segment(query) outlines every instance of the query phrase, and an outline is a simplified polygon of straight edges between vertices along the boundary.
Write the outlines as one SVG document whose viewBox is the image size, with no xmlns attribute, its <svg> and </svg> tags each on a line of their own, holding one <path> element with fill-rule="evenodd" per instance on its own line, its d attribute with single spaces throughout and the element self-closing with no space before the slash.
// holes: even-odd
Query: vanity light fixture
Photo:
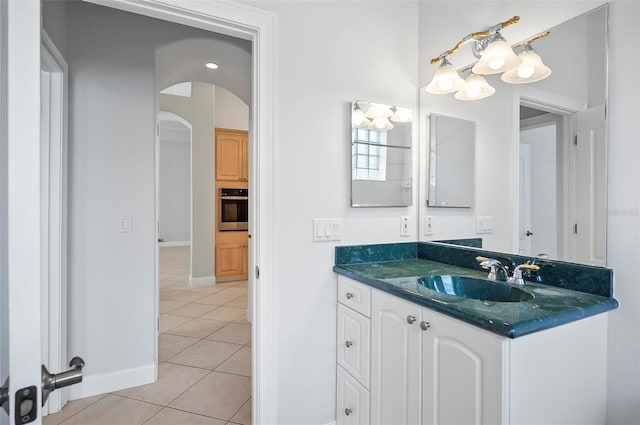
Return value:
<svg viewBox="0 0 640 425">
<path fill-rule="evenodd" d="M 382 104 L 371 103 L 365 114 L 366 117 L 371 119 L 386 118 L 390 118 L 393 114 L 390 106 Z"/>
<path fill-rule="evenodd" d="M 426 87 L 426 91 L 433 94 L 446 94 L 455 92 L 461 89 L 464 85 L 464 80 L 459 75 L 456 69 L 450 63 L 445 56 L 442 58 L 442 62 L 439 68 L 436 72 L 431 82 Z"/>
<path fill-rule="evenodd" d="M 365 128 L 369 126 L 370 122 L 368 118 L 366 117 L 364 112 L 361 108 L 358 102 L 355 102 L 353 107 L 352 116 L 352 126 L 355 128 Z"/>
<path fill-rule="evenodd" d="M 491 96 L 495 93 L 495 88 L 491 86 L 483 76 L 475 73 L 471 72 L 465 81 L 464 87 L 456 93 L 454 97 L 459 100 L 467 100 L 465 101 L 477 100 Z"/>
<path fill-rule="evenodd" d="M 535 50 L 531 47 L 531 40 L 525 44 L 524 50 L 518 55 L 522 60 L 522 63 L 515 69 L 505 72 L 501 77 L 502 81 L 514 84 L 521 84 L 539 81 L 548 77 L 551 73 L 551 69 L 542 62 L 542 60 Z"/>
<path fill-rule="evenodd" d="M 393 124 L 390 122 L 388 118 L 384 117 L 380 117 L 378 118 L 374 118 L 371 122 L 368 127 L 370 130 L 381 131 L 386 131 L 390 130 L 394 128 Z"/>
<path fill-rule="evenodd" d="M 206 68 L 211 69 L 218 69 L 219 67 L 219 65 L 213 62 L 206 62 L 205 65 Z"/>
<path fill-rule="evenodd" d="M 511 47 L 501 35 L 497 31 L 481 54 L 480 60 L 473 66 L 472 71 L 476 74 L 483 74 L 485 75 L 501 73 L 511 70 L 521 65 L 522 59 L 516 55 Z"/>
<path fill-rule="evenodd" d="M 395 122 L 401 123 L 410 122 L 412 121 L 412 111 L 409 109 L 393 107 L 391 107 L 393 114 L 390 118 L 390 121 Z"/>
<path fill-rule="evenodd" d="M 431 59 L 432 64 L 442 61 L 432 80 L 426 87 L 426 91 L 432 94 L 446 94 L 456 92 L 455 99 L 466 100 L 475 100 L 484 98 L 493 94 L 495 90 L 486 80 L 483 76 L 502 73 L 502 81 L 509 83 L 518 84 L 538 81 L 547 77 L 551 74 L 550 68 L 543 64 L 539 56 L 531 46 L 532 41 L 547 36 L 549 32 L 539 34 L 512 47 L 506 41 L 500 33 L 502 29 L 519 21 L 520 16 L 515 16 L 508 20 L 497 24 L 486 30 L 469 34 L 463 38 L 452 48 Z M 448 56 L 454 54 L 462 45 L 473 42 L 472 49 L 475 56 L 479 58 L 478 62 L 463 69 L 462 73 L 471 67 L 472 71 L 465 82 L 461 79 L 458 72 L 449 62 Z M 514 48 L 525 46 L 520 54 L 516 55 Z"/>
</svg>

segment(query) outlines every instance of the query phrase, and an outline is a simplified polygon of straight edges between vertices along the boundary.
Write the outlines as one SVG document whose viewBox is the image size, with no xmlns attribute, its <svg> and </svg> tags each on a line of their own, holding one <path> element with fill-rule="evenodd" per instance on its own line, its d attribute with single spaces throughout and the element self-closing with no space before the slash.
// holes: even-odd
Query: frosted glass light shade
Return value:
<svg viewBox="0 0 640 425">
<path fill-rule="evenodd" d="M 393 108 L 393 114 L 390 118 L 391 121 L 396 122 L 403 123 L 412 121 L 412 111 L 411 109 L 399 108 Z"/>
<path fill-rule="evenodd" d="M 382 104 L 371 103 L 368 110 L 366 111 L 365 116 L 371 119 L 383 118 L 387 118 L 392 117 L 393 113 L 390 106 Z"/>
<path fill-rule="evenodd" d="M 472 68 L 473 73 L 487 75 L 505 72 L 515 68 L 521 64 L 522 59 L 516 55 L 510 45 L 498 34 L 497 34 L 495 39 L 487 46 L 480 59 Z"/>
<path fill-rule="evenodd" d="M 381 131 L 386 131 L 390 130 L 394 128 L 393 124 L 390 122 L 388 118 L 384 117 L 379 117 L 381 118 L 374 118 L 371 122 L 368 127 L 370 130 Z"/>
<path fill-rule="evenodd" d="M 501 77 L 502 81 L 513 84 L 519 84 L 535 82 L 547 78 L 551 73 L 551 69 L 543 63 L 539 55 L 529 46 L 518 55 L 522 59 L 522 63 L 515 69 L 505 72 Z"/>
<path fill-rule="evenodd" d="M 455 98 L 459 100 L 464 100 L 468 101 L 472 100 L 476 100 L 488 97 L 495 93 L 495 88 L 489 85 L 485 78 L 483 76 L 471 73 L 467 78 L 465 82 L 465 86 L 455 94 Z"/>
<path fill-rule="evenodd" d="M 352 128 L 365 128 L 369 126 L 370 122 L 366 117 L 364 113 L 360 108 L 356 102 L 352 112 Z"/>
<path fill-rule="evenodd" d="M 461 89 L 464 85 L 464 80 L 459 75 L 457 71 L 449 62 L 449 61 L 445 58 L 436 72 L 431 82 L 425 88 L 428 93 L 435 94 L 446 94 L 455 92 Z"/>
</svg>

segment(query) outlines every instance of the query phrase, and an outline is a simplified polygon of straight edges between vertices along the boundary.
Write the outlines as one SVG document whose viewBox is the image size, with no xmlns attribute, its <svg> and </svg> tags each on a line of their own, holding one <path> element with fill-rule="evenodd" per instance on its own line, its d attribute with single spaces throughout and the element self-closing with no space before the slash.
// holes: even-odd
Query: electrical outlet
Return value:
<svg viewBox="0 0 640 425">
<path fill-rule="evenodd" d="M 410 217 L 408 216 L 401 216 L 400 225 L 400 236 L 410 236 L 409 223 Z"/>
<path fill-rule="evenodd" d="M 424 234 L 427 235 L 433 235 L 433 217 L 431 216 L 425 216 L 424 219 Z"/>
</svg>

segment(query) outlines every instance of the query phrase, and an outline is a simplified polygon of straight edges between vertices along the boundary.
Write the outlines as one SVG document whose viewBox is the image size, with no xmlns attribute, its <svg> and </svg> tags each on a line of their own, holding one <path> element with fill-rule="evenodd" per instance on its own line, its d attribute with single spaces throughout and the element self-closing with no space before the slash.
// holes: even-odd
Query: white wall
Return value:
<svg viewBox="0 0 640 425">
<path fill-rule="evenodd" d="M 343 235 L 339 245 L 416 240 L 414 230 L 408 238 L 399 237 L 400 215 L 416 216 L 416 207 L 357 209 L 349 208 L 350 166 L 350 113 L 352 100 L 366 100 L 412 108 L 416 107 L 416 78 L 418 69 L 417 36 L 417 1 L 369 1 L 347 2 L 329 1 L 291 2 L 256 1 L 251 4 L 276 12 L 278 16 L 277 68 L 278 72 L 278 116 L 276 188 L 277 212 L 276 270 L 278 317 L 278 424 L 325 424 L 335 420 L 336 304 L 336 278 L 331 269 L 334 262 L 334 243 L 312 243 L 312 218 L 343 218 Z"/>
<path fill-rule="evenodd" d="M 214 89 L 215 107 L 215 124 L 217 128 L 244 130 L 248 131 L 249 127 L 249 106 L 245 103 L 237 96 L 229 91 L 217 85 Z"/>
<path fill-rule="evenodd" d="M 191 130 L 183 124 L 172 122 L 168 126 L 165 121 L 160 121 L 159 139 L 158 190 L 158 197 L 159 209 L 158 213 L 159 231 L 159 237 L 166 243 L 177 243 L 190 244 L 191 238 Z"/>
<path fill-rule="evenodd" d="M 191 248 L 191 268 L 190 277 L 197 278 L 208 278 L 213 280 L 214 272 L 214 234 L 215 230 L 214 219 L 215 215 L 214 186 L 215 177 L 214 146 L 215 111 L 214 86 L 206 83 L 193 82 L 192 87 L 192 97 L 187 97 L 158 94 L 159 110 L 175 113 L 190 122 L 192 126 L 192 166 L 191 170 L 193 187 L 192 211 L 193 237 Z"/>
<path fill-rule="evenodd" d="M 607 264 L 615 270 L 616 281 L 615 294 L 620 303 L 620 308 L 609 315 L 608 424 L 635 424 L 640 416 L 640 331 L 638 327 L 640 320 L 640 286 L 638 282 L 637 264 L 640 259 L 640 175 L 637 164 L 640 158 L 638 118 L 640 114 L 640 81 L 637 70 L 640 66 L 640 51 L 636 43 L 640 38 L 640 2 L 612 1 L 610 5 L 609 33 L 610 37 L 609 60 L 609 116 L 607 254 Z"/>
</svg>

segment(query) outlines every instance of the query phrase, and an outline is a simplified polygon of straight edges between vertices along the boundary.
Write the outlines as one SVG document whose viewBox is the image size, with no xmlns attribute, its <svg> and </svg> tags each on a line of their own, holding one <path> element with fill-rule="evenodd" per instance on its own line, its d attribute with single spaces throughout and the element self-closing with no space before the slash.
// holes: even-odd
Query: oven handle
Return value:
<svg viewBox="0 0 640 425">
<path fill-rule="evenodd" d="M 224 200 L 248 200 L 248 197 L 240 196 L 219 196 L 219 199 Z"/>
</svg>

